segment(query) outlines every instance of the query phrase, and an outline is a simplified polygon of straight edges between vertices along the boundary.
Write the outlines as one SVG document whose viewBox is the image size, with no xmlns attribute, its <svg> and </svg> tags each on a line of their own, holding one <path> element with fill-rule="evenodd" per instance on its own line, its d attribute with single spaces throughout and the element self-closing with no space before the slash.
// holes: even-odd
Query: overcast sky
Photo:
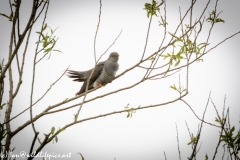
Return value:
<svg viewBox="0 0 240 160">
<path fill-rule="evenodd" d="M 86 160 L 114 160 L 114 156 L 118 160 L 131 160 L 136 159 L 141 160 L 152 159 L 150 160 L 164 159 L 164 151 L 169 159 L 178 159 L 176 124 L 177 126 L 182 160 L 191 155 L 191 146 L 187 145 L 190 139 L 185 123 L 187 122 L 192 133 L 196 134 L 200 122 L 183 102 L 176 103 L 153 108 L 135 111 L 132 118 L 126 118 L 127 113 L 118 114 L 77 124 L 67 129 L 58 136 L 58 143 L 49 143 L 43 150 L 49 153 L 66 154 L 71 153 L 71 159 L 79 159 L 78 152 L 82 153 Z M 44 58 L 37 67 L 34 97 L 35 102 L 63 72 L 69 65 L 71 70 L 87 70 L 94 66 L 93 45 L 99 14 L 99 0 L 66 1 L 59 0 L 51 1 L 46 22 L 53 29 L 58 28 L 54 34 L 59 38 L 56 47 L 63 53 L 52 52 L 50 59 Z M 184 98 L 193 108 L 196 114 L 201 118 L 210 92 L 212 99 L 221 114 L 225 94 L 226 96 L 226 107 L 230 107 L 231 123 L 238 128 L 240 105 L 239 46 L 240 35 L 238 35 L 225 42 L 202 58 L 205 62 L 195 63 L 190 67 L 189 76 L 189 94 Z M 101 60 L 105 60 L 111 51 L 116 51 L 120 54 L 119 61 L 120 66 L 118 75 L 136 63 L 141 57 L 144 47 L 149 19 L 143 9 L 145 3 L 151 1 L 139 0 L 126 1 L 122 0 L 102 0 L 102 10 L 101 21 L 97 39 L 96 48 L 98 57 L 106 50 L 122 30 L 120 37 Z M 148 81 L 132 89 L 119 92 L 84 105 L 78 118 L 81 119 L 123 109 L 128 104 L 132 107 L 161 103 L 177 98 L 178 94 L 169 87 L 174 84 L 178 85 L 179 74 L 183 85 L 186 76 L 184 71 L 158 81 Z M 240 23 L 238 18 L 240 1 L 229 1 L 219 0 L 218 11 L 224 11 L 219 15 L 226 22 L 217 24 L 213 29 L 210 39 L 210 48 L 236 32 L 240 30 Z M 29 106 L 30 87 L 32 72 L 32 59 L 35 51 L 37 36 L 35 32 L 40 30 L 42 21 L 38 21 L 35 27 L 28 48 L 22 87 L 14 104 L 12 116 L 17 114 Z M 74 82 L 65 75 L 44 99 L 32 109 L 35 116 L 47 107 L 72 97 L 81 88 L 81 83 Z M 44 133 L 49 133 L 52 126 L 59 128 L 73 121 L 73 114 L 77 113 L 78 107 L 69 110 L 43 117 L 35 123 L 36 128 L 40 133 L 41 140 Z M 145 72 L 141 69 L 135 69 L 102 88 L 88 95 L 88 99 L 134 84 Z M 201 139 L 202 144 L 199 153 L 199 158 L 203 159 L 206 153 L 212 158 L 218 138 L 218 129 L 204 123 Z M 167 13 L 168 31 L 173 32 L 179 23 L 179 5 L 183 14 L 190 5 L 190 0 L 167 0 Z M 5 58 L 5 62 L 7 61 L 11 23 L 5 17 L 0 16 L 0 59 Z M 30 125 L 13 138 L 12 147 L 16 147 L 15 152 L 28 151 L 33 137 L 33 133 Z M 163 29 L 158 25 L 159 17 L 154 17 L 150 33 L 149 42 L 146 52 L 147 56 L 156 50 L 163 35 Z M 28 20 L 31 4 L 23 0 L 21 10 L 21 27 Z M 29 118 L 29 111 L 12 121 L 11 127 L 15 129 Z M 193 17 L 198 17 L 204 8 L 207 0 L 199 0 L 194 8 Z M 216 115 L 213 106 L 209 105 L 206 115 L 206 121 L 214 123 Z M 0 1 L 0 13 L 10 14 L 7 1 Z M 205 23 L 201 39 L 205 41 L 211 23 Z M 8 101 L 8 75 L 6 79 L 4 101 Z M 214 9 L 215 2 L 213 0 L 206 11 L 205 16 Z M 17 68 L 13 66 L 14 79 L 18 77 Z M 81 103 L 81 98 L 70 104 Z M 1 111 L 1 119 L 5 112 Z M 218 155 L 221 156 L 222 149 Z"/>
</svg>

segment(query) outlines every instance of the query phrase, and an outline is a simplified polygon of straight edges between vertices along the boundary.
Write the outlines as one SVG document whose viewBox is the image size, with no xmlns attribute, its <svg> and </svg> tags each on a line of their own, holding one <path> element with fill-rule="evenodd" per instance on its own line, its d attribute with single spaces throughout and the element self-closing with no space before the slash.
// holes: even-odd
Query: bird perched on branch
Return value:
<svg viewBox="0 0 240 160">
<path fill-rule="evenodd" d="M 79 92 L 76 93 L 76 95 L 79 95 L 85 92 L 86 91 L 87 83 L 88 79 L 89 79 L 88 90 L 90 90 L 94 88 L 105 86 L 106 84 L 110 83 L 114 80 L 117 70 L 118 72 L 119 64 L 118 65 L 119 54 L 116 52 L 112 52 L 109 56 L 109 57 L 106 61 L 100 62 L 97 64 L 95 68 L 85 71 L 79 71 L 69 70 L 67 71 L 68 75 L 69 78 L 73 78 L 73 81 L 82 82 L 84 82 Z M 92 71 L 93 69 L 94 69 L 93 74 Z"/>
</svg>

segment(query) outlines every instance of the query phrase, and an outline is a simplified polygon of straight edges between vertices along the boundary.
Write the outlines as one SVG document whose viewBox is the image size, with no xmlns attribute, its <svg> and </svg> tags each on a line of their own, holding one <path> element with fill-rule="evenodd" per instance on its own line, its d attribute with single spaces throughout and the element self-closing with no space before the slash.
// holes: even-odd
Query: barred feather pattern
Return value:
<svg viewBox="0 0 240 160">
<path fill-rule="evenodd" d="M 115 75 L 108 75 L 105 69 L 104 67 L 101 73 L 101 74 L 94 83 L 93 86 L 95 88 L 99 86 L 100 83 L 103 87 L 104 86 L 108 83 L 111 83 L 115 77 Z"/>
</svg>

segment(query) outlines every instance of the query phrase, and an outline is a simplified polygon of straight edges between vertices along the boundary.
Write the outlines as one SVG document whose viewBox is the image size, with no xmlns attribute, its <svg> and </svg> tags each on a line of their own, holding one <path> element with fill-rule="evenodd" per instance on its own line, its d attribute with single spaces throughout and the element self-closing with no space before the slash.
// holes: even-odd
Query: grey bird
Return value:
<svg viewBox="0 0 240 160">
<path fill-rule="evenodd" d="M 96 65 L 95 70 L 94 68 L 86 71 L 79 71 L 69 70 L 67 71 L 69 79 L 70 78 L 74 78 L 73 81 L 80 82 L 84 82 L 79 92 L 76 93 L 76 95 L 79 95 L 85 92 L 86 91 L 87 83 L 93 69 L 94 69 L 94 71 L 89 81 L 88 90 L 90 90 L 94 88 L 105 86 L 107 84 L 112 82 L 115 78 L 116 72 L 118 71 L 119 65 L 118 63 L 119 55 L 117 52 L 112 52 L 109 56 L 109 57 L 106 61 L 100 62 Z"/>
</svg>

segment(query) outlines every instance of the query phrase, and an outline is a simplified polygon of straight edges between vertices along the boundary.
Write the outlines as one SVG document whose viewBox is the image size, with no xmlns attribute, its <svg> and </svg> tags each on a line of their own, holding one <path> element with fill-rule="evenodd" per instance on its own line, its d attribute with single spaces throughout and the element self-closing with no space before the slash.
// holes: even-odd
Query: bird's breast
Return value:
<svg viewBox="0 0 240 160">
<path fill-rule="evenodd" d="M 104 67 L 107 75 L 111 76 L 115 76 L 117 71 L 118 71 L 119 66 L 118 63 L 112 63 L 107 66 L 109 67 Z"/>
</svg>

